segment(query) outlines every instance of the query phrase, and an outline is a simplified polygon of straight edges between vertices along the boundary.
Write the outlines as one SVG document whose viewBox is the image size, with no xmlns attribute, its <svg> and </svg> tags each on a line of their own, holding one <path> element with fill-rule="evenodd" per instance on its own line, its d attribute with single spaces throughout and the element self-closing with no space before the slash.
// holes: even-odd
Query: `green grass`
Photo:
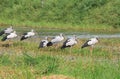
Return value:
<svg viewBox="0 0 120 79">
<path fill-rule="evenodd" d="M 73 29 L 77 31 L 86 30 L 84 31 L 90 30 L 92 31 L 105 30 L 101 32 L 107 31 L 111 32 L 111 31 L 114 27 L 114 31 L 120 32 L 118 31 L 120 25 L 119 18 L 120 9 L 119 11 L 119 9 L 120 1 L 118 0 L 97 0 L 83 0 L 85 1 L 79 0 L 46 0 L 42 5 L 42 0 L 36 1 L 38 0 L 25 0 L 27 1 L 21 0 L 22 1 L 16 0 L 18 1 L 14 0 L 9 1 L 7 0 L 1 0 L 0 7 L 1 7 L 0 12 L 1 19 L 0 17 L 0 26 L 7 26 L 11 25 L 19 27 L 23 26 L 32 28 L 30 27 L 49 28 L 61 28 L 66 30 L 69 29 L 72 31 Z M 43 4 L 43 8 L 42 6 Z"/>
<path fill-rule="evenodd" d="M 76 79 L 119 79 L 120 77 L 120 65 L 119 52 L 120 40 L 116 38 L 110 39 L 100 39 L 100 43 L 97 44 L 92 53 L 90 53 L 89 48 L 81 49 L 80 47 L 84 42 L 87 39 L 79 39 L 79 44 L 73 47 L 70 53 L 70 48 L 66 48 L 65 50 L 61 50 L 59 46 L 56 50 L 55 46 L 41 49 L 38 49 L 39 42 L 39 38 L 34 40 L 32 39 L 27 39 L 30 41 L 16 41 L 10 43 L 12 44 L 8 47 L 3 47 L 8 43 L 6 42 L 0 42 L 0 79 L 40 79 L 44 76 L 59 75 L 63 75 L 69 77 L 67 78 Z M 0 5 L 0 17 L 1 15 L 0 22 L 0 29 L 3 29 L 11 25 L 13 25 L 14 28 L 18 33 L 20 35 L 24 32 L 28 31 L 32 28 L 33 29 L 38 33 L 43 32 L 76 32 L 87 33 L 85 32 L 96 34 L 106 34 L 106 33 L 110 34 L 119 33 L 120 31 L 120 19 L 119 15 L 120 11 L 119 6 L 120 8 L 120 0 L 45 0 L 44 4 L 41 3 L 42 0 L 1 0 Z"/>
<path fill-rule="evenodd" d="M 114 53 L 118 53 L 118 51 L 113 49 L 99 47 L 99 46 L 104 45 L 105 42 L 108 42 L 108 40 L 104 39 L 101 39 L 101 42 L 97 44 L 92 54 L 89 52 L 89 48 L 81 49 L 80 50 L 80 46 L 84 41 L 85 40 L 80 40 L 79 44 L 73 47 L 71 53 L 69 49 L 70 48 L 68 48 L 64 50 L 59 49 L 59 46 L 57 49 L 53 47 L 51 47 L 40 49 L 36 48 L 38 47 L 38 42 L 30 42 L 33 40 L 27 41 L 22 41 L 24 42 L 17 41 L 13 43 L 10 47 L 0 47 L 2 53 L 0 56 L 0 78 L 4 78 L 7 79 L 11 78 L 15 78 L 20 79 L 18 78 L 25 79 L 27 78 L 32 79 L 41 78 L 42 76 L 53 75 L 63 75 L 67 76 L 71 78 L 80 79 L 107 79 L 105 78 L 114 79 L 119 79 L 120 69 L 120 60 L 118 59 L 118 55 Z M 113 46 L 118 45 L 119 47 L 119 44 L 115 44 L 119 42 L 120 42 L 120 40 L 116 39 L 109 39 L 109 42 L 109 43 L 105 45 Z M 7 77 L 6 75 L 7 73 Z"/>
<path fill-rule="evenodd" d="M 91 32 L 90 33 L 109 34 L 119 33 L 120 29 L 118 28 L 116 29 L 110 26 L 101 24 L 97 25 L 99 24 L 88 24 L 90 23 L 86 24 L 79 24 L 79 25 L 77 24 L 63 23 L 47 22 L 34 22 L 28 21 L 20 22 L 16 20 L 10 20 L 10 22 L 9 21 L 5 20 L 6 21 L 2 20 L 2 22 L 0 19 L 0 27 L 1 25 L 0 29 L 3 29 L 9 27 L 11 24 L 15 30 L 19 32 L 20 30 L 20 32 L 25 31 L 25 32 L 31 30 L 31 28 L 35 30 L 37 32 L 64 32 L 62 33 L 67 32 L 73 32 L 74 29 L 74 32 L 89 32 L 87 33 Z M 15 23 L 10 23 L 13 22 Z M 108 28 L 109 26 L 109 30 Z"/>
</svg>

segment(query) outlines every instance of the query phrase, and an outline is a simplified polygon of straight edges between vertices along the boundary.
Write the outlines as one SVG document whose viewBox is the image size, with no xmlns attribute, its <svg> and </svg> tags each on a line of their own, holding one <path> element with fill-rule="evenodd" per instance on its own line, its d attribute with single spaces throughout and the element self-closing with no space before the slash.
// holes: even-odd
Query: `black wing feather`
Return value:
<svg viewBox="0 0 120 79">
<path fill-rule="evenodd" d="M 1 36 L 5 33 L 3 29 L 0 33 L 0 37 Z"/>
<path fill-rule="evenodd" d="M 1 41 L 5 41 L 7 39 L 7 35 L 5 36 L 1 39 Z"/>
<path fill-rule="evenodd" d="M 39 48 L 43 48 L 43 45 L 45 41 L 41 41 L 43 42 L 40 42 Z"/>
<path fill-rule="evenodd" d="M 20 40 L 21 41 L 28 38 L 29 37 L 22 36 Z"/>
<path fill-rule="evenodd" d="M 89 40 L 85 42 L 81 47 L 82 48 L 90 46 L 89 44 L 88 46 L 88 42 L 92 40 Z"/>
<path fill-rule="evenodd" d="M 48 42 L 47 45 L 48 46 L 52 46 L 54 44 L 52 42 Z"/>
<path fill-rule="evenodd" d="M 69 41 L 69 37 L 63 44 L 61 48 L 62 49 L 66 48 L 67 47 L 72 47 L 70 46 L 66 46 L 66 45 Z"/>
</svg>

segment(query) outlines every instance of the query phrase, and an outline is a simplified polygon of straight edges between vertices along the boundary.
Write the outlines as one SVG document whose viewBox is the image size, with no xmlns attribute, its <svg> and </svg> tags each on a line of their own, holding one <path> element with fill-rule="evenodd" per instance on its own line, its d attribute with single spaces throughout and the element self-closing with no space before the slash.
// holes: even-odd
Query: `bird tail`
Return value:
<svg viewBox="0 0 120 79">
<path fill-rule="evenodd" d="M 84 44 L 83 46 L 80 47 L 83 48 L 84 48 Z"/>
<path fill-rule="evenodd" d="M 0 34 L 1 37 L 4 33 L 4 31 L 1 31 Z"/>
<path fill-rule="evenodd" d="M 52 46 L 54 44 L 52 42 L 48 42 L 47 45 L 48 46 Z"/>
<path fill-rule="evenodd" d="M 26 39 L 23 35 L 20 40 L 21 41 L 25 39 Z"/>
<path fill-rule="evenodd" d="M 80 47 L 83 48 L 90 46 L 87 44 L 85 44 Z"/>
<path fill-rule="evenodd" d="M 38 47 L 38 49 L 42 48 L 44 47 Z"/>
<path fill-rule="evenodd" d="M 43 48 L 43 46 L 39 45 L 38 49 Z"/>
<path fill-rule="evenodd" d="M 62 49 L 66 48 L 67 47 L 63 45 L 61 48 Z"/>
<path fill-rule="evenodd" d="M 7 36 L 6 36 L 2 38 L 1 41 L 5 41 L 7 38 Z"/>
</svg>

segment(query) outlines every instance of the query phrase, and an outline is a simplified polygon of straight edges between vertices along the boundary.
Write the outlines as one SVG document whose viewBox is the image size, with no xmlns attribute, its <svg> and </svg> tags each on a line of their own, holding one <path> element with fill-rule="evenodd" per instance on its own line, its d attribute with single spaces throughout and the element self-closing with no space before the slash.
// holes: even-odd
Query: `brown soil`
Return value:
<svg viewBox="0 0 120 79">
<path fill-rule="evenodd" d="M 75 78 L 71 78 L 63 75 L 51 75 L 49 76 L 45 76 L 40 79 L 73 79 Z"/>
</svg>

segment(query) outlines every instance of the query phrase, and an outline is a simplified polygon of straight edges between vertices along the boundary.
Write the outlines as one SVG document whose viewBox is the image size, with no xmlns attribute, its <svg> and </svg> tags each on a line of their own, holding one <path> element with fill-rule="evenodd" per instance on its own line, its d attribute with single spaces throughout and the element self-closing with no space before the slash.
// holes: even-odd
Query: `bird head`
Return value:
<svg viewBox="0 0 120 79">
<path fill-rule="evenodd" d="M 63 33 L 60 33 L 60 36 L 63 36 Z"/>
<path fill-rule="evenodd" d="M 72 36 L 74 37 L 72 38 L 77 39 L 77 36 L 75 35 Z"/>
<path fill-rule="evenodd" d="M 94 36 L 94 38 L 96 38 L 99 42 L 99 37 L 98 36 Z"/>
<path fill-rule="evenodd" d="M 13 31 L 13 33 L 16 33 L 16 31 Z"/>
<path fill-rule="evenodd" d="M 94 38 L 98 39 L 99 37 L 98 36 L 94 36 Z"/>
<path fill-rule="evenodd" d="M 13 29 L 13 26 L 10 26 L 11 29 Z"/>
<path fill-rule="evenodd" d="M 33 28 L 32 30 L 31 28 L 31 32 L 34 32 Z"/>
<path fill-rule="evenodd" d="M 48 37 L 46 35 L 45 40 L 48 40 Z"/>
<path fill-rule="evenodd" d="M 62 34 L 64 33 L 60 33 L 60 37 L 63 37 L 65 40 L 65 35 Z"/>
</svg>

